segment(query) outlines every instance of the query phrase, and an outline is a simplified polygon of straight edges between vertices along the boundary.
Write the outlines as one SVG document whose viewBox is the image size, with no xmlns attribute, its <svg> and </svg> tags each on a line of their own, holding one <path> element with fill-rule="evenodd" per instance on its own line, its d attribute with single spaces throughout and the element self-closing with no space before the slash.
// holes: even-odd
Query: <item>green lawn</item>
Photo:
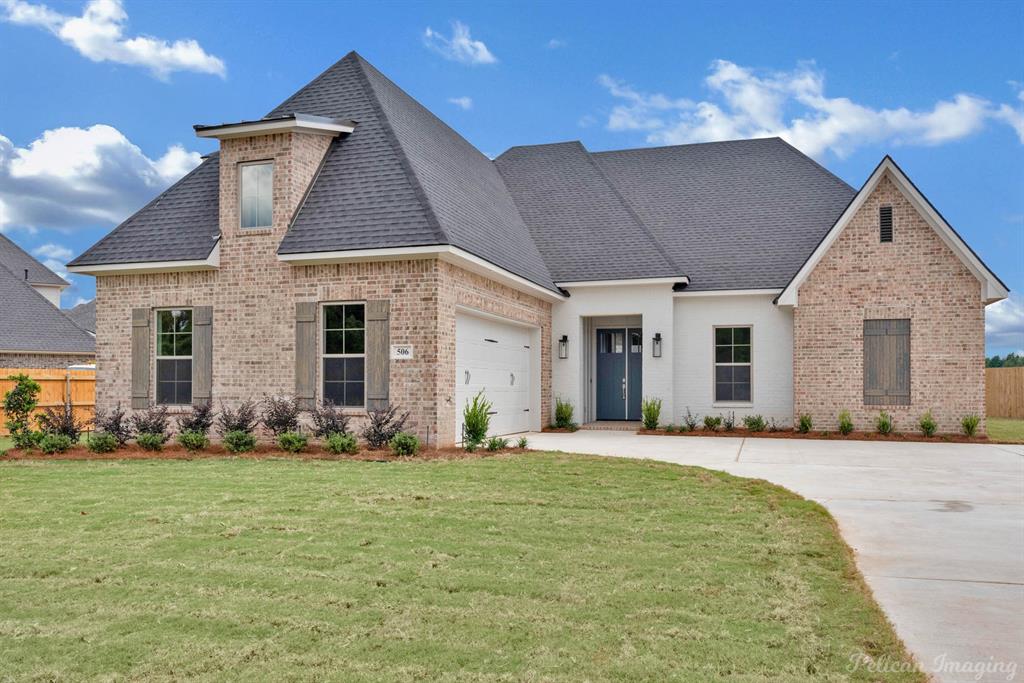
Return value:
<svg viewBox="0 0 1024 683">
<path fill-rule="evenodd" d="M 904 661 L 902 647 L 860 581 L 830 517 L 818 506 L 772 485 L 703 470 L 656 463 L 554 454 L 529 454 L 474 460 L 395 463 L 248 461 L 0 462 L 0 679 L 169 679 L 522 680 L 924 680 L 916 674 L 873 674 L 849 664 L 860 653 Z"/>
<path fill-rule="evenodd" d="M 1019 419 L 990 417 L 986 419 L 988 435 L 991 439 L 1024 443 L 1024 419 Z"/>
</svg>

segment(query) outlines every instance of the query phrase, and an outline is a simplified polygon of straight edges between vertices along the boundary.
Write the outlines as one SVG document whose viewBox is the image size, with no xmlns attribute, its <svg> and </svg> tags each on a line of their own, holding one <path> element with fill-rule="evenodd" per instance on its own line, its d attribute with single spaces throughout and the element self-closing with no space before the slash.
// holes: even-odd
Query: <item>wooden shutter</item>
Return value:
<svg viewBox="0 0 1024 683">
<path fill-rule="evenodd" d="M 132 314 L 131 359 L 132 389 L 131 409 L 144 409 L 150 406 L 150 351 L 154 343 L 150 330 L 151 312 L 149 308 L 134 308 Z"/>
<path fill-rule="evenodd" d="M 315 406 L 316 386 L 317 342 L 317 325 L 316 320 L 317 302 L 296 302 L 295 319 L 295 393 L 300 405 L 304 409 L 311 409 Z"/>
<path fill-rule="evenodd" d="M 864 405 L 910 405 L 910 319 L 895 319 L 893 320 L 864 320 Z"/>
<path fill-rule="evenodd" d="M 192 309 L 192 401 L 193 405 L 200 405 L 209 404 L 212 400 L 213 345 L 212 332 L 212 306 L 197 306 Z"/>
<path fill-rule="evenodd" d="M 380 410 L 388 407 L 389 399 L 389 366 L 390 362 L 389 311 L 389 300 L 367 300 L 365 309 L 366 331 L 365 351 L 366 361 L 366 402 L 368 410 Z"/>
</svg>

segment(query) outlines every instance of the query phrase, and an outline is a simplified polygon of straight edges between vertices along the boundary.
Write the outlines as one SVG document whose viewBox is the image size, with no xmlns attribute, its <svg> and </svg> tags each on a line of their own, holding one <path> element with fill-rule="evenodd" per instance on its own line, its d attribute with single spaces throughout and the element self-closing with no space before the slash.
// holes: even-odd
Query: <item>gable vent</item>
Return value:
<svg viewBox="0 0 1024 683">
<path fill-rule="evenodd" d="M 893 242 L 893 211 L 891 206 L 882 206 L 879 209 L 880 243 Z"/>
</svg>

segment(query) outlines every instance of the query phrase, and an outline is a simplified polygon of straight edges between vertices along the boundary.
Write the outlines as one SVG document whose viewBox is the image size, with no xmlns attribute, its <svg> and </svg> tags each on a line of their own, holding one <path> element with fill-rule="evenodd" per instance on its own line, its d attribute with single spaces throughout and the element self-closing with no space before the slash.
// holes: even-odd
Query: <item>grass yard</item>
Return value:
<svg viewBox="0 0 1024 683">
<path fill-rule="evenodd" d="M 1008 441 L 1020 443 L 1024 443 L 1024 419 L 989 417 L 986 419 L 988 435 L 991 439 L 1003 441 Z"/>
<path fill-rule="evenodd" d="M 850 665 L 859 654 L 906 662 L 902 647 L 859 579 L 848 551 L 823 508 L 767 483 L 667 464 L 556 454 L 531 454 L 483 459 L 398 463 L 262 461 L 0 462 L 0 679 L 168 679 L 523 680 L 736 680 L 740 681 L 923 680 L 917 673 L 872 673 Z"/>
</svg>

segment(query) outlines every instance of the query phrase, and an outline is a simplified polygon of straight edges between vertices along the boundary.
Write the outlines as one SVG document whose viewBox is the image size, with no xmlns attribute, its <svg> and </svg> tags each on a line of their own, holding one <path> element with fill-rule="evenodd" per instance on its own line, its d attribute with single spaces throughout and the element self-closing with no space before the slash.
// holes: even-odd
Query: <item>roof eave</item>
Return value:
<svg viewBox="0 0 1024 683">
<path fill-rule="evenodd" d="M 128 274 L 137 274 L 215 270 L 219 268 L 219 254 L 220 246 L 219 241 L 213 248 L 208 256 L 204 259 L 165 261 L 146 261 L 123 263 L 93 264 L 69 265 L 67 270 L 72 273 L 98 276 Z"/>
<path fill-rule="evenodd" d="M 353 133 L 357 122 L 345 119 L 335 119 L 298 113 L 285 116 L 266 119 L 211 125 L 198 124 L 193 126 L 196 136 L 202 138 L 229 139 L 288 132 L 305 133 L 335 137 L 339 135 Z"/>
</svg>

